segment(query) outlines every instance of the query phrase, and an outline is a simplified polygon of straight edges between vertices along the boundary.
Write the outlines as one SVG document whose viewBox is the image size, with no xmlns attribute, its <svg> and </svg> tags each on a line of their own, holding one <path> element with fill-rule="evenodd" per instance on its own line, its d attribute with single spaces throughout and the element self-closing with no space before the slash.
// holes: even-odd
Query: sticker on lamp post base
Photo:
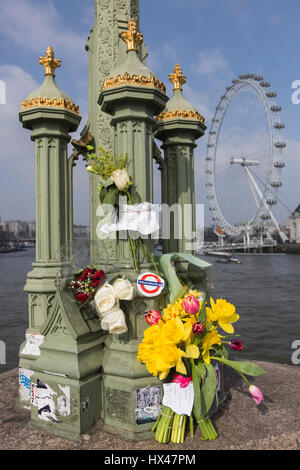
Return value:
<svg viewBox="0 0 300 470">
<path fill-rule="evenodd" d="M 164 284 L 165 284 L 164 280 L 159 276 L 155 274 L 150 272 L 147 272 L 140 275 L 137 280 L 137 287 L 140 293 L 145 296 L 148 297 L 153 297 L 157 296 L 161 293 L 164 288 Z"/>
</svg>

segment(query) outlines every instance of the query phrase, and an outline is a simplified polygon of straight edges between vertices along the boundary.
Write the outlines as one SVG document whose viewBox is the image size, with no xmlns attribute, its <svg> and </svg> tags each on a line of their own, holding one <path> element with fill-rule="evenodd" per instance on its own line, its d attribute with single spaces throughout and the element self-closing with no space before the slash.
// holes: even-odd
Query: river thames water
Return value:
<svg viewBox="0 0 300 470">
<path fill-rule="evenodd" d="M 214 298 L 224 297 L 235 305 L 240 318 L 236 326 L 236 330 L 244 344 L 244 349 L 241 353 L 232 352 L 231 357 L 239 359 L 253 359 L 290 364 L 293 351 L 291 345 L 296 339 L 300 340 L 300 256 L 294 255 L 238 255 L 242 264 L 224 264 L 216 263 L 216 259 L 211 257 L 202 257 L 213 265 L 209 269 L 209 283 L 213 286 L 212 293 Z M 23 291 L 27 273 L 31 269 L 31 265 L 34 259 L 34 249 L 30 248 L 23 252 L 4 254 L 0 254 L 0 339 L 6 343 L 6 364 L 0 364 L 0 373 L 11 368 L 17 367 L 19 346 L 24 340 L 24 334 L 28 324 L 27 301 L 27 296 Z"/>
</svg>

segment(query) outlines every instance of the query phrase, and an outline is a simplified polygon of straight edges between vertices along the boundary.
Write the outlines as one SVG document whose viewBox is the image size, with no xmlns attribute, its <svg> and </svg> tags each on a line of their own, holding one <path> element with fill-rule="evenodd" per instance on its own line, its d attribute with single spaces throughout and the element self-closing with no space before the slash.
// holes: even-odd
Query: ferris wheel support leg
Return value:
<svg viewBox="0 0 300 470">
<path fill-rule="evenodd" d="M 249 180 L 252 184 L 258 195 L 263 202 L 264 205 L 267 210 L 268 211 L 273 222 L 278 231 L 283 243 L 287 242 L 288 238 L 285 233 L 282 232 L 276 219 L 273 213 L 269 208 L 265 200 L 264 199 L 263 195 L 258 186 L 255 180 L 248 167 L 244 165 L 244 168 L 247 174 Z"/>
</svg>

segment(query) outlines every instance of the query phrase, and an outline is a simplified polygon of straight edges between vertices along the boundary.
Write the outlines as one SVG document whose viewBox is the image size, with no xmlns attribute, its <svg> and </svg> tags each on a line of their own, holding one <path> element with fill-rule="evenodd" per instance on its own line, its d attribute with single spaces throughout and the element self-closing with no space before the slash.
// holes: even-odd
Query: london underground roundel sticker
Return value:
<svg viewBox="0 0 300 470">
<path fill-rule="evenodd" d="M 165 282 L 164 281 L 161 277 L 155 274 L 150 272 L 147 272 L 140 275 L 137 280 L 137 287 L 140 293 L 145 296 L 148 297 L 154 297 L 159 295 L 162 291 L 164 287 Z"/>
</svg>

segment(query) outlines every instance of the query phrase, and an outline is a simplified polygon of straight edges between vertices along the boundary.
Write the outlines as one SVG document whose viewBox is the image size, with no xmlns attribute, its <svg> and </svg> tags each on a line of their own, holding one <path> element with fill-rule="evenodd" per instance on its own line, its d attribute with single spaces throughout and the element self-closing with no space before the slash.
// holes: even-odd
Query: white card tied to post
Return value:
<svg viewBox="0 0 300 470">
<path fill-rule="evenodd" d="M 148 235 L 152 235 L 152 238 L 158 238 L 159 230 L 159 211 L 157 205 L 146 202 L 141 202 L 143 203 L 132 205 L 124 204 L 120 205 L 119 218 L 117 222 L 115 211 L 109 222 L 105 223 L 100 227 L 100 231 L 107 235 L 108 235 L 112 232 L 121 231 L 135 231 L 144 236 Z"/>
<path fill-rule="evenodd" d="M 191 382 L 188 386 L 183 388 L 177 383 L 171 383 L 163 384 L 164 395 L 162 404 L 170 408 L 179 415 L 185 415 L 190 416 L 192 412 L 194 401 L 194 392 L 193 383 Z"/>
</svg>

